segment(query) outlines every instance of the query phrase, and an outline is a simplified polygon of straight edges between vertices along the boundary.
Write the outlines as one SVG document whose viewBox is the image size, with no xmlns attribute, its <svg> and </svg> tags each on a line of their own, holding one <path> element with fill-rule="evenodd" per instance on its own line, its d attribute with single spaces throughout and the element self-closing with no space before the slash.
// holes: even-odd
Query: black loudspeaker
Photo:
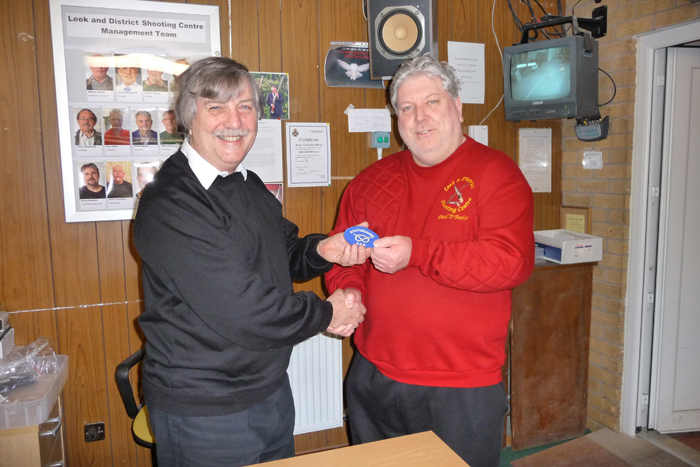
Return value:
<svg viewBox="0 0 700 467">
<path fill-rule="evenodd" d="M 408 4 L 406 0 L 401 1 L 393 0 L 367 0 L 367 6 L 369 48 L 370 76 L 371 80 L 390 79 L 405 60 L 430 53 L 437 59 L 437 0 L 418 0 Z"/>
</svg>

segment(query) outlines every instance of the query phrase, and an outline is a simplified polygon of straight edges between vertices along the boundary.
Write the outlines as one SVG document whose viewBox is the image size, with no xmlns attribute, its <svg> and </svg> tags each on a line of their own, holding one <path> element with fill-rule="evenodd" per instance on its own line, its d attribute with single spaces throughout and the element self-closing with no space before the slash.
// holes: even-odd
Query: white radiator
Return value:
<svg viewBox="0 0 700 467">
<path fill-rule="evenodd" d="M 344 426 L 343 425 L 342 390 L 342 340 L 320 334 L 294 347 L 288 370 L 295 405 L 296 417 L 294 435 Z"/>
</svg>

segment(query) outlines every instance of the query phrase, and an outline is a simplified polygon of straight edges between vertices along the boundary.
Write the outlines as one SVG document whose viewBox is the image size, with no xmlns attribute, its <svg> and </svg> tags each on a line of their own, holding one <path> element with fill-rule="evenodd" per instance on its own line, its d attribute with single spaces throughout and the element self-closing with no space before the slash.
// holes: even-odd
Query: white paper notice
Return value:
<svg viewBox="0 0 700 467">
<path fill-rule="evenodd" d="M 448 63 L 455 68 L 457 76 L 461 84 L 459 94 L 462 104 L 483 104 L 485 96 L 485 59 L 484 44 L 474 43 L 452 42 L 448 41 Z"/>
<path fill-rule="evenodd" d="M 350 109 L 346 112 L 348 115 L 348 132 L 371 132 L 378 131 L 391 132 L 391 116 L 388 109 Z"/>
<path fill-rule="evenodd" d="M 552 177 L 551 170 L 552 136 L 551 129 L 519 129 L 519 162 L 520 168 L 530 185 L 533 193 L 547 193 L 551 192 L 551 181 Z"/>
<path fill-rule="evenodd" d="M 282 139 L 281 127 L 282 121 L 275 119 L 263 119 L 258 121 L 258 132 L 253 146 L 244 161 L 243 166 L 248 170 L 252 170 L 266 183 L 283 181 L 283 162 Z"/>
<path fill-rule="evenodd" d="M 331 160 L 329 123 L 295 123 L 287 122 L 286 127 L 287 159 L 287 187 L 296 187 L 331 186 Z"/>
</svg>

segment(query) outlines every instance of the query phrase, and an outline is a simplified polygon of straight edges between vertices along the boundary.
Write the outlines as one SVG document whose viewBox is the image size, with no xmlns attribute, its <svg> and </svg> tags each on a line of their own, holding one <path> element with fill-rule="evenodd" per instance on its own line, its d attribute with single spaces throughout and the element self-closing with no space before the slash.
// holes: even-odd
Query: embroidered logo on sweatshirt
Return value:
<svg viewBox="0 0 700 467">
<path fill-rule="evenodd" d="M 467 220 L 469 217 L 459 214 L 469 206 L 472 200 L 470 194 L 474 187 L 474 183 L 470 178 L 465 176 L 451 182 L 444 189 L 445 195 L 441 201 L 442 206 L 449 214 L 438 215 L 438 219 L 444 219 Z"/>
</svg>

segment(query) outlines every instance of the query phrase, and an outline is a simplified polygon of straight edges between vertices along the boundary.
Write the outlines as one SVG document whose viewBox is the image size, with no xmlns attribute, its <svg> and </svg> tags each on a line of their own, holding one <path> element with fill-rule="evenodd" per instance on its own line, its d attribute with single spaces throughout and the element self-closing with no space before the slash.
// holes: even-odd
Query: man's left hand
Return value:
<svg viewBox="0 0 700 467">
<path fill-rule="evenodd" d="M 371 249 L 356 245 L 351 245 L 345 240 L 343 231 L 336 234 L 320 242 L 317 247 L 317 251 L 326 261 L 344 266 L 350 266 L 358 264 L 363 264 L 371 255 Z M 363 222 L 358 226 L 368 227 L 368 222 Z"/>
</svg>

